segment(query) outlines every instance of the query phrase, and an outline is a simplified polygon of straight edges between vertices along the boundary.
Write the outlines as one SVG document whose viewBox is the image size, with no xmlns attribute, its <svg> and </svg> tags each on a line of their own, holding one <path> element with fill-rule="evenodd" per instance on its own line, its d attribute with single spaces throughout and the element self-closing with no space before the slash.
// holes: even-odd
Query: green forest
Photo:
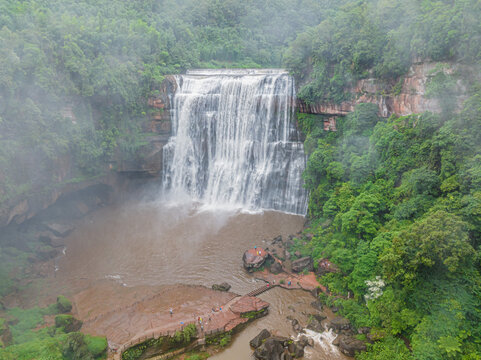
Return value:
<svg viewBox="0 0 481 360">
<path fill-rule="evenodd" d="M 54 169 L 65 157 L 75 165 L 67 181 L 79 181 L 103 174 L 112 160 L 132 156 L 145 140 L 141 125 L 149 116 L 147 101 L 166 75 L 180 73 L 193 68 L 241 68 L 286 67 L 298 82 L 298 97 L 308 104 L 322 102 L 339 103 L 352 97 L 348 90 L 358 79 L 373 78 L 392 85 L 394 91 L 413 63 L 427 61 L 462 64 L 468 71 L 449 74 L 439 71 L 430 78 L 427 96 L 440 99 L 444 112 L 380 118 L 376 104 L 359 104 L 353 113 L 338 119 L 338 132 L 324 132 L 322 115 L 296 114 L 299 126 L 306 136 L 305 149 L 308 159 L 303 181 L 310 193 L 308 215 L 310 223 L 306 232 L 314 235 L 307 244 L 301 238 L 295 246 L 305 255 L 318 259 L 328 258 L 342 270 L 319 279 L 332 293 L 321 300 L 336 307 L 356 328 L 369 327 L 375 342 L 355 358 L 362 360 L 481 360 L 481 71 L 481 0 L 145 0 L 141 1 L 99 0 L 0 0 L 0 206 L 15 198 L 62 185 L 54 176 Z M 43 315 L 57 310 L 36 308 L 23 313 L 17 309 L 8 310 L 19 320 L 13 334 L 13 345 L 0 350 L 0 359 L 91 359 L 103 357 L 104 341 L 74 333 L 67 334 L 63 326 L 38 332 L 30 331 L 41 323 Z M 459 109 L 453 100 L 461 82 L 464 100 Z M 6 292 L 0 285 L 0 296 Z"/>
</svg>

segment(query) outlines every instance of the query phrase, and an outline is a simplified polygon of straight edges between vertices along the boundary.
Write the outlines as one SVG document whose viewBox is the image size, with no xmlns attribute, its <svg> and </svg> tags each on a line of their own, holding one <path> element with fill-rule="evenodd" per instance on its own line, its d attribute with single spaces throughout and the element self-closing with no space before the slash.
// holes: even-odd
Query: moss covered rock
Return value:
<svg viewBox="0 0 481 360">
<path fill-rule="evenodd" d="M 72 309 L 72 304 L 65 296 L 61 295 L 57 297 L 57 306 L 60 313 L 67 313 L 71 311 Z"/>
<path fill-rule="evenodd" d="M 82 321 L 79 320 L 70 315 L 67 315 L 63 314 L 61 315 L 57 315 L 55 318 L 55 326 L 58 328 L 64 328 L 65 333 L 75 332 L 79 330 L 82 326 Z"/>
</svg>

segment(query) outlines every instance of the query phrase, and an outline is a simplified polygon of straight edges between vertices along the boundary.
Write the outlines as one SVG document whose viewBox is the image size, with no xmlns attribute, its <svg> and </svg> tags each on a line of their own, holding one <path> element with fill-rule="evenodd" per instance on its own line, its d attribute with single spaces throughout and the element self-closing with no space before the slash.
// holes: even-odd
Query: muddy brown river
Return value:
<svg viewBox="0 0 481 360">
<path fill-rule="evenodd" d="M 196 204 L 181 204 L 166 206 L 160 201 L 144 202 L 130 202 L 100 210 L 87 216 L 67 239 L 65 255 L 55 260 L 59 271 L 52 271 L 37 292 L 36 296 L 62 293 L 71 296 L 106 281 L 128 288 L 142 286 L 155 287 L 177 284 L 203 285 L 209 287 L 213 284 L 226 281 L 232 285 L 231 291 L 243 295 L 263 284 L 242 268 L 242 255 L 245 250 L 255 245 L 264 246 L 276 236 L 294 234 L 301 230 L 305 219 L 300 216 L 271 211 L 256 213 L 246 213 L 236 210 L 210 210 Z M 252 350 L 247 343 L 263 328 L 274 329 L 276 334 L 284 336 L 295 336 L 294 332 L 286 316 L 293 316 L 306 324 L 309 313 L 315 312 L 310 304 L 314 299 L 310 293 L 300 290 L 287 290 L 276 288 L 261 295 L 260 298 L 270 303 L 269 316 L 256 320 L 235 336 L 230 346 L 212 357 L 217 360 L 252 359 Z M 311 333 L 316 340 L 314 348 L 306 348 L 306 359 L 347 359 L 330 343 L 335 336 L 326 332 L 322 334 Z M 90 301 L 102 301 L 94 298 Z"/>
</svg>

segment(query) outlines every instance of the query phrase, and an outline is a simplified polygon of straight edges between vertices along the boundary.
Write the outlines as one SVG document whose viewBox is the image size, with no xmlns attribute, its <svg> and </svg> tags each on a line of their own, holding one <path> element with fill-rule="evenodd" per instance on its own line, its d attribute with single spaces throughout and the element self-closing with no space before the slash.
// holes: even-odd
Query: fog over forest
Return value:
<svg viewBox="0 0 481 360">
<path fill-rule="evenodd" d="M 175 96 L 190 96 L 193 89 L 179 87 L 180 76 L 193 69 L 285 69 L 296 90 L 276 104 L 279 75 L 262 73 L 265 79 L 256 83 L 261 90 L 251 89 L 242 72 L 215 83 L 207 95 L 201 92 L 184 110 L 197 109 L 186 129 L 195 128 L 195 119 L 216 119 L 217 102 L 203 103 L 209 99 L 249 94 L 260 97 L 249 116 L 259 124 L 249 148 L 241 159 L 258 157 L 258 139 L 272 137 L 268 146 L 276 146 L 276 164 L 296 159 L 304 172 L 294 193 L 309 199 L 295 202 L 286 221 L 269 214 L 271 210 L 287 209 L 282 204 L 243 210 L 267 214 L 265 234 L 274 235 L 277 220 L 295 228 L 301 221 L 293 216 L 305 208 L 305 226 L 288 240 L 281 261 L 310 258 L 313 273 L 324 290 L 316 296 L 325 308 L 335 308 L 336 315 L 350 320 L 350 333 L 346 335 L 361 347 L 354 357 L 361 360 L 481 360 L 481 4 L 480 0 L 95 0 L 0 0 L 0 359 L 111 359 L 106 336 L 92 337 L 76 322 L 81 308 L 68 293 L 39 294 L 49 281 L 55 283 L 65 239 L 80 238 L 78 225 L 101 210 L 114 209 L 126 198 L 145 196 L 159 202 L 165 146 L 176 132 Z M 271 117 L 280 116 L 279 104 L 297 104 L 285 121 L 285 138 L 274 138 L 281 127 L 268 128 Z M 218 216 L 223 225 L 212 225 L 213 236 L 202 228 L 197 237 L 220 239 L 223 227 L 240 225 L 224 214 Z M 206 168 L 215 161 L 215 146 L 206 145 L 210 138 L 222 136 L 212 131 L 197 149 L 209 149 L 209 158 L 202 152 L 199 162 Z M 265 193 L 281 194 L 273 188 L 248 194 L 253 203 L 274 204 L 259 200 Z M 151 228 L 157 232 L 183 228 L 173 220 Z M 122 358 L 131 360 L 149 358 L 136 348 Z M 268 177 L 270 186 L 278 186 L 281 164 Z M 231 115 L 241 123 L 243 107 L 230 104 Z M 183 220 L 196 211 L 174 208 Z M 327 260 L 336 271 L 323 271 L 322 265 Z M 193 354 L 185 359 L 206 359 L 205 354 Z M 196 161 L 188 152 L 184 157 L 189 166 Z M 116 236 L 127 242 L 133 241 L 120 231 Z M 211 176 L 200 168 L 195 177 Z M 257 217 L 258 234 L 265 235 Z M 254 172 L 253 160 L 244 169 Z M 223 86 L 233 76 L 235 85 Z M 221 93 L 227 88 L 238 93 Z M 230 196 L 216 193 L 216 199 Z M 206 129 L 196 131 L 204 137 Z M 50 225 L 63 222 L 62 228 Z"/>
</svg>

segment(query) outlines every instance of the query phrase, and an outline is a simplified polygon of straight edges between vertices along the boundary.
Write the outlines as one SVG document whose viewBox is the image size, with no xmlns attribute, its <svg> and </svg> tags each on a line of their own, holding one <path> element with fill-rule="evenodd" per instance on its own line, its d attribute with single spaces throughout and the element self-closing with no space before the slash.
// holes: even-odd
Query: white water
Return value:
<svg viewBox="0 0 481 360">
<path fill-rule="evenodd" d="M 284 71 L 275 69 L 261 70 L 196 70 L 176 77 L 178 87 L 173 99 L 173 135 L 164 149 L 163 170 L 163 180 L 164 192 L 178 198 L 186 195 L 193 200 L 217 207 L 229 207 L 251 210 L 271 209 L 304 215 L 307 207 L 307 195 L 301 177 L 306 161 L 299 134 L 291 120 L 293 111 L 292 105 L 295 95 L 293 79 Z"/>
<path fill-rule="evenodd" d="M 302 335 L 306 336 L 314 340 L 314 343 L 319 345 L 323 350 L 326 355 L 332 355 L 334 359 L 341 353 L 337 347 L 331 343 L 336 339 L 337 335 L 330 329 L 320 333 L 310 330 L 306 328 L 303 333 L 298 334 L 297 338 L 294 340 L 299 340 Z M 305 347 L 306 354 L 305 358 L 311 358 L 310 354 L 309 347 Z"/>
</svg>

